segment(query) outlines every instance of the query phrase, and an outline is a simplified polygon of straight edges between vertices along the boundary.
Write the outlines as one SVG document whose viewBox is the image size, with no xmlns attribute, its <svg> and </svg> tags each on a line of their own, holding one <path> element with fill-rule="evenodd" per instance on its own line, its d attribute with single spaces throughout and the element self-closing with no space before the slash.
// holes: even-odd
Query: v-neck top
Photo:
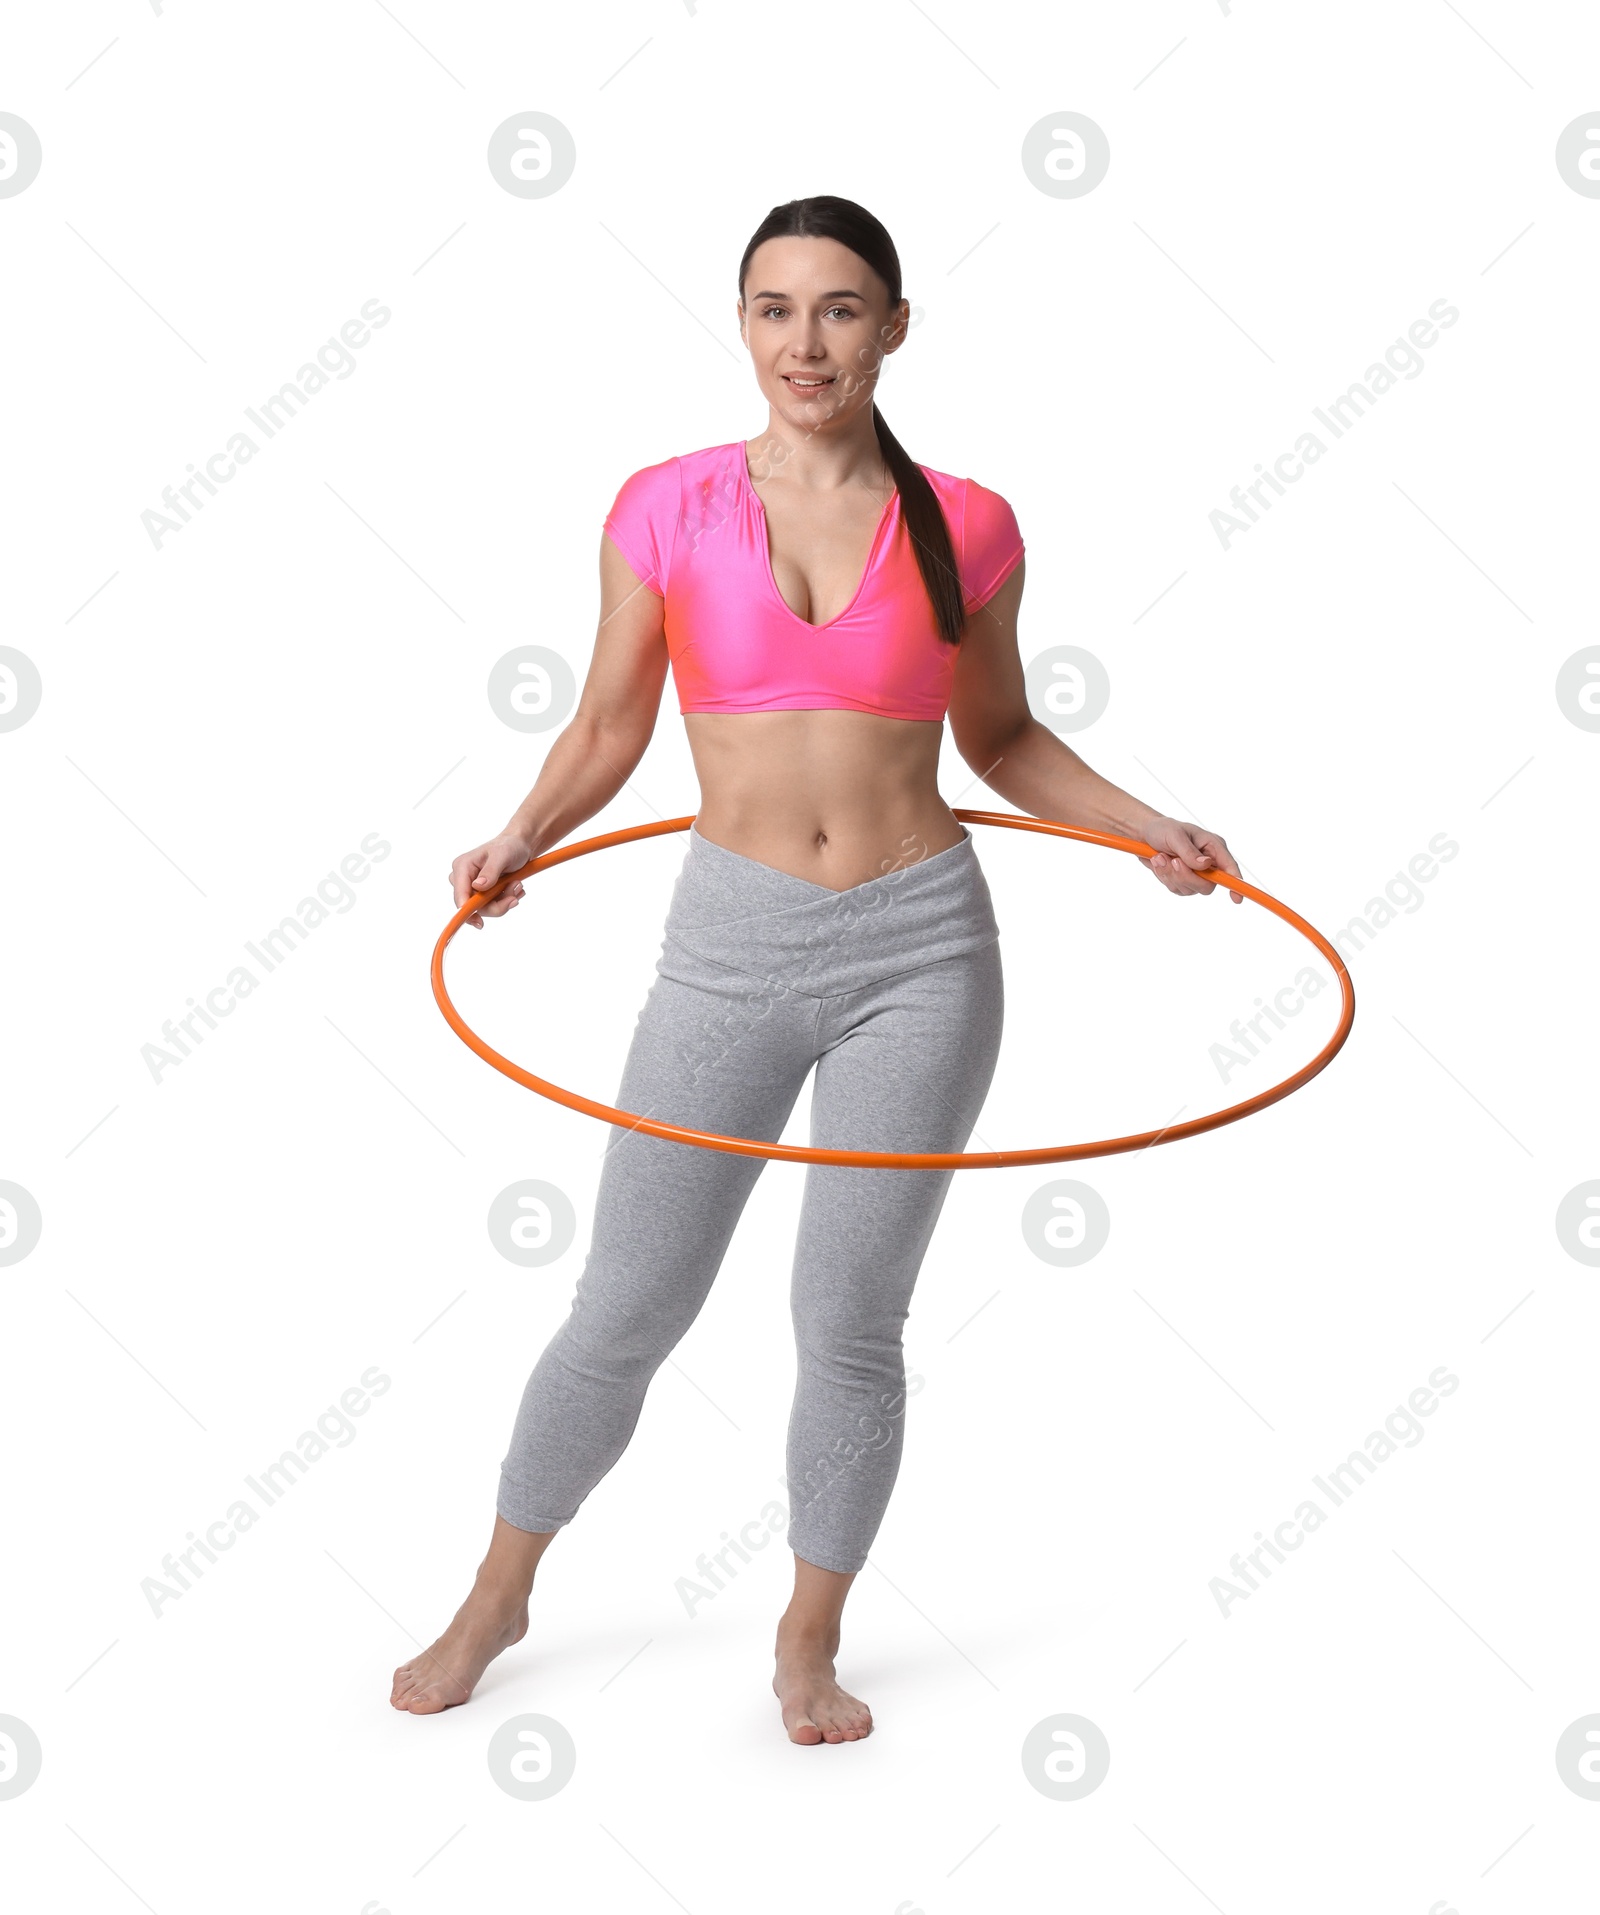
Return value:
<svg viewBox="0 0 1600 1915">
<path fill-rule="evenodd" d="M 857 591 L 837 617 L 815 626 L 788 606 L 774 580 L 764 505 L 751 484 L 743 440 L 674 457 L 636 471 L 622 486 L 603 525 L 642 584 L 665 600 L 665 630 L 680 713 L 737 713 L 790 709 L 848 709 L 897 718 L 940 721 L 947 712 L 958 647 L 942 640 L 902 517 L 898 490 L 885 504 Z M 921 466 L 945 513 L 968 613 L 987 602 L 1023 556 L 1023 541 L 1012 509 L 1004 498 L 974 482 Z"/>
</svg>

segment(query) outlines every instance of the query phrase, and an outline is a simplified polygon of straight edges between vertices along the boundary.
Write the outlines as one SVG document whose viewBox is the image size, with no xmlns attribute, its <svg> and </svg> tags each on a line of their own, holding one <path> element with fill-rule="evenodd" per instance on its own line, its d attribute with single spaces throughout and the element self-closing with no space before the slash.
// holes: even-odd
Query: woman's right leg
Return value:
<svg viewBox="0 0 1600 1915">
<path fill-rule="evenodd" d="M 471 1594 L 436 1644 L 396 1671 L 391 1703 L 411 1713 L 432 1713 L 465 1701 L 491 1659 L 526 1633 L 528 1594 L 542 1553 L 627 1446 L 651 1377 L 698 1315 L 765 1160 L 679 1144 L 613 1126 L 599 1183 L 591 1245 L 571 1311 L 542 1354 L 526 1387 L 502 1472 L 493 1537 Z M 657 976 L 638 1022 L 616 1102 L 637 1114 L 731 1135 L 776 1141 L 814 1060 L 818 1001 L 679 954 L 671 977 Z"/>
<path fill-rule="evenodd" d="M 628 1446 L 653 1375 L 694 1322 L 709 1291 L 751 1191 L 768 1160 L 679 1144 L 613 1126 L 599 1183 L 590 1248 L 569 1315 L 554 1335 L 529 1377 L 502 1470 L 497 1506 L 501 1518 L 528 1532 L 550 1532 L 566 1524 Z M 818 1000 L 765 990 L 755 980 L 708 970 L 698 983 L 658 976 L 639 1021 L 618 1095 L 619 1106 L 644 1116 L 764 1141 L 778 1138 L 813 1062 Z"/>
</svg>

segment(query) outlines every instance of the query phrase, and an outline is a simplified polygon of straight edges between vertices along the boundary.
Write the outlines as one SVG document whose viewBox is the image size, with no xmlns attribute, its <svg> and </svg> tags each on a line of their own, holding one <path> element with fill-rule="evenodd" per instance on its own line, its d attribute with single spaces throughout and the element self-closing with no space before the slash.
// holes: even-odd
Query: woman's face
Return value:
<svg viewBox="0 0 1600 1915">
<path fill-rule="evenodd" d="M 752 255 L 739 308 L 742 335 L 750 351 L 758 382 L 776 417 L 805 433 L 824 428 L 871 406 L 882 356 L 899 348 L 909 322 L 909 301 L 891 307 L 886 285 L 866 262 L 840 242 L 821 238 L 780 237 L 763 242 Z"/>
</svg>

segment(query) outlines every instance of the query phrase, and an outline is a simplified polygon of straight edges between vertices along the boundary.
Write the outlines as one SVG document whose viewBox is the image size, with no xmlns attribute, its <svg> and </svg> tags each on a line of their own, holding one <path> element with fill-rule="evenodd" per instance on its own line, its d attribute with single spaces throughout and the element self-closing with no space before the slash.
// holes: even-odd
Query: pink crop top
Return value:
<svg viewBox="0 0 1600 1915">
<path fill-rule="evenodd" d="M 665 599 L 665 631 L 681 713 L 735 713 L 787 709 L 846 709 L 905 719 L 941 721 L 947 711 L 958 647 L 941 640 L 912 545 L 902 526 L 898 490 L 884 509 L 856 596 L 827 624 L 814 627 L 786 605 L 772 573 L 764 507 L 749 478 L 743 440 L 643 467 L 624 482 L 604 526 L 641 583 Z M 946 513 L 968 613 L 987 602 L 1023 556 L 1023 541 L 1012 509 L 1003 497 L 975 483 L 922 466 Z"/>
</svg>

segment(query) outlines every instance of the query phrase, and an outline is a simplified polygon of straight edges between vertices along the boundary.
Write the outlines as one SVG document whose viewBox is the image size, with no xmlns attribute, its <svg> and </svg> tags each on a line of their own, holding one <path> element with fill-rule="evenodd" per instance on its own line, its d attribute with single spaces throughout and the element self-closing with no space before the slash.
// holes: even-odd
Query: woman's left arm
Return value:
<svg viewBox="0 0 1600 1915">
<path fill-rule="evenodd" d="M 1174 895 L 1208 894 L 1216 888 L 1206 872 L 1242 875 L 1222 835 L 1159 812 L 1102 777 L 1029 711 L 1016 626 L 1024 583 L 1025 559 L 986 604 L 968 615 L 958 654 L 948 715 L 953 739 L 964 762 L 996 793 L 1027 814 L 1151 844 L 1156 855 L 1139 859 Z M 1232 891 L 1233 902 L 1242 903 L 1242 893 Z"/>
</svg>

